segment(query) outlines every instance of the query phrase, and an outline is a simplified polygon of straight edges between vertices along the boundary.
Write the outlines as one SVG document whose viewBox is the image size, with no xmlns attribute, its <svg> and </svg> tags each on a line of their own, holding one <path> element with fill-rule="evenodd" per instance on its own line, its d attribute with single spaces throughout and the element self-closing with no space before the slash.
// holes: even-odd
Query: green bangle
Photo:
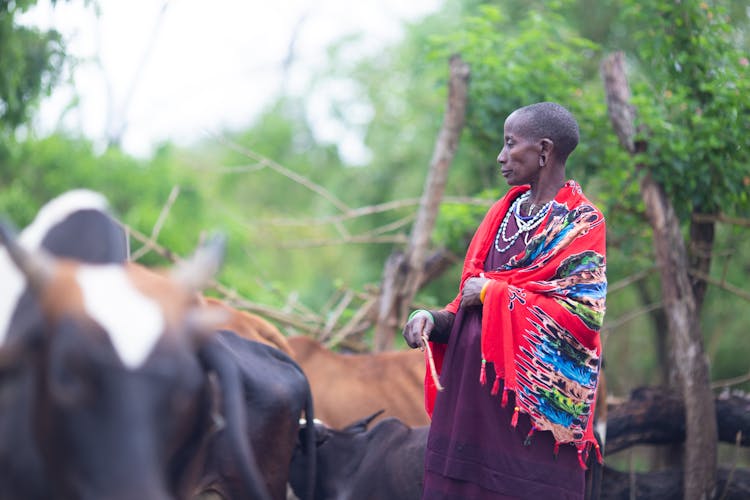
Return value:
<svg viewBox="0 0 750 500">
<path fill-rule="evenodd" d="M 409 321 L 413 319 L 418 313 L 422 312 L 426 312 L 430 317 L 433 323 L 435 322 L 433 314 L 430 311 L 422 309 L 417 309 L 410 314 L 407 321 Z"/>
</svg>

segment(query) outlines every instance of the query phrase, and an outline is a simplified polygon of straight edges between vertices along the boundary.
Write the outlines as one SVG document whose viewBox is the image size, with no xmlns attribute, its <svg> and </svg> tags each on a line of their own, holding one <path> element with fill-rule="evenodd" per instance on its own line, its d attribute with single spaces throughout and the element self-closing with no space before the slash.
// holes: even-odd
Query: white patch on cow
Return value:
<svg viewBox="0 0 750 500">
<path fill-rule="evenodd" d="M 93 191 L 82 189 L 69 191 L 51 200 L 41 208 L 34 220 L 22 233 L 19 240 L 29 248 L 38 248 L 44 237 L 50 229 L 76 211 L 89 209 L 93 210 L 106 211 L 108 206 L 107 200 L 100 194 Z"/>
<path fill-rule="evenodd" d="M 38 248 L 44 237 L 54 226 L 62 221 L 75 211 L 88 209 L 105 211 L 108 205 L 106 200 L 101 194 L 85 189 L 70 190 L 50 201 L 41 208 L 34 220 L 19 236 L 19 244 L 25 248 L 31 250 Z M 0 250 L 0 276 L 2 276 L 2 294 L 0 294 L 0 346 L 4 343 L 7 336 L 12 315 L 15 310 L 18 301 L 26 286 L 26 279 L 18 270 L 3 246 Z"/>
<path fill-rule="evenodd" d="M 80 267 L 76 277 L 83 295 L 84 307 L 87 314 L 101 325 L 110 337 L 115 349 L 125 365 L 134 370 L 144 363 L 159 338 L 164 333 L 165 321 L 160 305 L 136 289 L 128 278 L 123 267 L 116 265 L 89 265 Z"/>
<path fill-rule="evenodd" d="M 25 287 L 25 277 L 19 272 L 3 247 L 0 250 L 0 276 L 2 276 L 2 292 L 0 295 L 0 345 L 3 344 L 7 336 L 11 318 L 17 303 Z"/>
</svg>

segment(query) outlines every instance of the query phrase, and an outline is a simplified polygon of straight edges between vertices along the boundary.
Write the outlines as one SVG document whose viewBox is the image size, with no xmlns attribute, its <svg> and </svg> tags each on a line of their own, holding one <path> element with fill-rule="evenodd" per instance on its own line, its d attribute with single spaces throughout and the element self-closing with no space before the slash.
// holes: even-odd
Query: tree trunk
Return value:
<svg viewBox="0 0 750 500">
<path fill-rule="evenodd" d="M 682 396 L 685 402 L 685 415 L 686 433 L 684 471 L 684 498 L 689 500 L 711 498 L 715 495 L 717 456 L 717 430 L 713 394 L 710 388 L 707 361 L 704 352 L 699 318 L 688 273 L 689 269 L 685 242 L 680 231 L 680 225 L 671 203 L 661 185 L 656 182 L 648 171 L 641 177 L 641 191 L 648 219 L 652 227 L 657 262 L 660 272 L 664 310 L 667 317 L 672 348 L 677 362 L 677 372 Z M 622 53 L 615 53 L 606 58 L 602 66 L 610 117 L 621 142 L 631 154 L 646 152 L 646 143 L 636 144 L 634 120 L 635 111 L 629 103 L 630 93 L 625 74 Z"/>
<path fill-rule="evenodd" d="M 394 334 L 406 318 L 409 306 L 424 279 L 422 275 L 428 248 L 437 215 L 444 192 L 449 168 L 453 160 L 465 119 L 468 91 L 469 67 L 459 56 L 455 55 L 450 59 L 450 75 L 447 104 L 443 124 L 438 136 L 417 215 L 406 252 L 394 252 L 386 262 L 380 293 L 379 307 L 375 329 L 375 351 L 390 350 L 393 346 Z"/>
<path fill-rule="evenodd" d="M 702 212 L 699 214 L 696 210 L 693 215 L 709 216 L 708 218 L 702 217 L 692 217 L 690 225 L 690 246 L 689 251 L 690 261 L 690 269 L 699 271 L 703 275 L 708 275 L 710 271 L 715 235 L 715 221 L 710 216 L 718 215 L 714 212 Z M 691 275 L 691 282 L 696 304 L 696 309 L 700 315 L 702 308 L 707 287 L 707 281 Z"/>
</svg>

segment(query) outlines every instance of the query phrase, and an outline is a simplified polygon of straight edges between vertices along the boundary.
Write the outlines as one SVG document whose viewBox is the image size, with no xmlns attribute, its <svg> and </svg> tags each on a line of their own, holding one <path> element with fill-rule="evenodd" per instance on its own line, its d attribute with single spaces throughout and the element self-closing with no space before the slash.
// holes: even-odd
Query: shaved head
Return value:
<svg viewBox="0 0 750 500">
<path fill-rule="evenodd" d="M 579 127 L 577 121 L 569 111 L 561 105 L 551 102 L 541 102 L 519 108 L 511 114 L 520 132 L 530 140 L 535 141 L 546 138 L 551 140 L 560 159 L 564 162 L 577 145 L 579 140 Z"/>
</svg>

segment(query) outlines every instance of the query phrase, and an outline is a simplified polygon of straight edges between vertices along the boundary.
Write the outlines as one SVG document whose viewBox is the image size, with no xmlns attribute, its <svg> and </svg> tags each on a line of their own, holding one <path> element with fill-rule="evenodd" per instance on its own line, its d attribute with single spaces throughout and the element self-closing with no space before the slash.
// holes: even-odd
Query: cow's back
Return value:
<svg viewBox="0 0 750 500">
<path fill-rule="evenodd" d="M 286 337 L 281 333 L 277 327 L 261 316 L 237 309 L 219 299 L 205 296 L 203 299 L 206 304 L 213 307 L 217 307 L 228 313 L 227 319 L 219 327 L 219 329 L 231 331 L 246 339 L 266 344 L 276 348 L 290 356 L 292 355 L 292 350 L 287 341 Z"/>
<path fill-rule="evenodd" d="M 417 350 L 397 351 L 369 354 L 342 354 L 327 349 L 318 342 L 306 335 L 287 338 L 294 358 L 306 374 L 312 390 L 316 416 L 330 427 L 340 429 L 354 421 L 382 409 L 386 411 L 378 418 L 397 417 L 409 426 L 419 426 L 429 424 L 429 419 L 424 408 L 424 373 L 425 367 L 423 353 Z"/>
<path fill-rule="evenodd" d="M 266 485 L 274 500 L 285 498 L 290 464 L 297 438 L 300 417 L 308 412 L 312 415 L 311 395 L 305 375 L 293 359 L 273 346 L 244 338 L 231 331 L 222 330 L 217 333 L 224 348 L 230 353 L 230 357 L 238 370 L 242 381 L 247 412 L 246 433 L 250 438 L 259 468 L 266 481 Z M 236 472 L 227 457 L 226 448 L 230 445 L 221 437 L 212 446 L 207 462 L 202 489 L 218 491 L 223 498 L 230 498 L 221 485 L 235 480 Z"/>
<path fill-rule="evenodd" d="M 394 418 L 386 418 L 370 429 L 367 441 L 370 445 L 355 475 L 354 481 L 357 485 L 353 488 L 351 497 L 366 500 L 417 500 L 422 497 L 425 447 L 429 430 L 428 425 L 412 428 Z"/>
</svg>

